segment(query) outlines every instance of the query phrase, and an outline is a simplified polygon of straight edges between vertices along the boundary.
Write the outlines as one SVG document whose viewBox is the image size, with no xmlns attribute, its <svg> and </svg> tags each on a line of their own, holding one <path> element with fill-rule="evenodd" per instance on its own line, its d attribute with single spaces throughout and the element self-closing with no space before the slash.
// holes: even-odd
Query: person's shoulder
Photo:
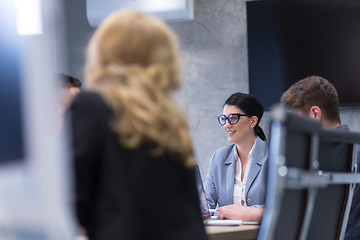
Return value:
<svg viewBox="0 0 360 240">
<path fill-rule="evenodd" d="M 269 149 L 269 145 L 267 141 L 263 141 L 259 138 L 258 137 L 256 144 L 253 157 L 254 161 L 255 161 L 259 164 L 263 164 L 264 162 L 268 161 L 269 155 L 268 156 Z"/>
<path fill-rule="evenodd" d="M 98 107 L 106 105 L 104 100 L 102 96 L 99 93 L 90 91 L 82 91 L 84 92 L 80 92 L 75 98 L 73 102 L 73 105 L 77 105 L 94 107 Z"/>
<path fill-rule="evenodd" d="M 348 125 L 341 125 L 335 129 L 345 131 L 350 131 L 350 127 L 349 129 Z"/>
<path fill-rule="evenodd" d="M 103 98 L 102 97 L 99 93 L 90 91 L 81 91 L 74 99 L 74 103 L 82 104 L 91 103 L 99 103 L 103 102 Z"/>
<path fill-rule="evenodd" d="M 220 148 L 215 151 L 214 156 L 226 156 L 230 154 L 233 150 L 235 146 L 235 144 L 231 144 Z"/>
<path fill-rule="evenodd" d="M 109 113 L 110 110 L 103 98 L 99 93 L 95 92 L 87 91 L 83 91 L 76 96 L 73 102 L 71 107 L 72 111 L 77 111 L 75 110 L 81 109 L 82 112 L 88 112 L 92 114 L 99 112 L 105 113 Z"/>
<path fill-rule="evenodd" d="M 268 141 L 264 141 L 262 140 L 258 137 L 257 136 L 256 148 L 255 146 L 256 150 L 265 151 L 267 151 L 269 147 L 269 145 Z"/>
<path fill-rule="evenodd" d="M 213 169 L 222 169 L 222 168 L 226 162 L 232 162 L 235 158 L 235 152 L 234 154 L 235 148 L 235 144 L 233 144 L 226 146 L 222 147 L 215 151 L 211 160 L 211 164 Z"/>
</svg>

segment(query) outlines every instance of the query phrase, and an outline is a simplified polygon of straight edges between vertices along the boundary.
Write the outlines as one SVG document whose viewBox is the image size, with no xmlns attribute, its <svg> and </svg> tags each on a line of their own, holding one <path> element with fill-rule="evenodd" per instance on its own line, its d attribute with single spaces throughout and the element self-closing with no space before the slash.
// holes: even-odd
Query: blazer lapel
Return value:
<svg viewBox="0 0 360 240">
<path fill-rule="evenodd" d="M 254 154 L 251 163 L 250 167 L 246 184 L 245 192 L 245 196 L 247 196 L 247 194 L 252 184 L 256 178 L 259 173 L 266 158 L 266 149 L 267 143 L 257 138 L 257 142 L 254 150 Z"/>
<path fill-rule="evenodd" d="M 234 146 L 231 151 L 224 163 L 226 171 L 225 170 L 226 178 L 226 183 L 225 183 L 226 191 L 227 197 L 226 195 L 227 201 L 227 202 L 233 204 L 233 198 L 235 177 L 236 165 L 234 152 L 236 147 L 235 148 L 235 143 Z"/>
</svg>

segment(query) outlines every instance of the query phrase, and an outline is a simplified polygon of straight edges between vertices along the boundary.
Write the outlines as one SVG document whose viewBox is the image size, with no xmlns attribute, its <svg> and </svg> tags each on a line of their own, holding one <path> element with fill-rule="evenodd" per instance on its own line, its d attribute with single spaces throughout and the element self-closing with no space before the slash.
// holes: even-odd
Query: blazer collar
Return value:
<svg viewBox="0 0 360 240">
<path fill-rule="evenodd" d="M 262 166 L 267 158 L 268 151 L 267 142 L 263 141 L 258 138 L 254 151 L 253 157 L 251 163 L 247 181 L 245 189 L 245 196 L 247 196 L 248 191 L 254 181 L 261 170 Z M 233 202 L 234 185 L 236 168 L 236 162 L 235 157 L 236 145 L 234 144 L 226 159 L 224 162 L 224 165 L 227 165 L 226 178 L 226 188 L 227 198 L 228 202 L 232 204 Z"/>
<path fill-rule="evenodd" d="M 257 137 L 257 142 L 255 147 L 251 165 L 258 164 L 256 165 L 262 166 L 266 158 L 267 154 L 267 142 L 263 141 Z M 227 158 L 224 162 L 225 165 L 228 165 L 232 163 L 235 163 L 235 157 L 234 157 L 236 149 L 236 145 L 234 143 L 233 146 Z"/>
<path fill-rule="evenodd" d="M 227 201 L 227 202 L 232 204 L 233 203 L 234 183 L 236 168 L 235 156 L 236 146 L 234 143 L 233 146 L 231 150 L 228 155 L 228 156 L 224 162 L 225 167 L 226 171 L 225 173 L 226 175 L 226 181 L 225 185 L 226 191 L 227 197 L 226 195 Z"/>
<path fill-rule="evenodd" d="M 254 154 L 251 163 L 247 181 L 245 190 L 247 195 L 247 193 L 250 187 L 256 178 L 260 171 L 264 162 L 267 158 L 268 152 L 267 142 L 260 140 L 262 139 L 257 139 L 257 143 L 254 150 Z"/>
<path fill-rule="evenodd" d="M 228 156 L 224 162 L 225 165 L 228 165 L 232 163 L 235 163 L 235 159 L 234 155 L 235 157 L 236 146 L 234 143 L 233 146 L 229 154 L 228 155 Z"/>
</svg>

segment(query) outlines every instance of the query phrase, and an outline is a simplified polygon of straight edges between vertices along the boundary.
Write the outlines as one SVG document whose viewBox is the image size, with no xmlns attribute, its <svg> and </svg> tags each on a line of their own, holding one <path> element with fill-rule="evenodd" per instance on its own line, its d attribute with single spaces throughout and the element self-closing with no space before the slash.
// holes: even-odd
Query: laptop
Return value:
<svg viewBox="0 0 360 240">
<path fill-rule="evenodd" d="M 197 188 L 199 196 L 200 202 L 201 214 L 203 218 L 204 222 L 205 225 L 226 226 L 238 226 L 243 224 L 243 220 L 228 220 L 230 219 L 222 220 L 217 218 L 217 216 L 211 216 L 211 214 L 207 203 L 204 189 L 203 184 L 200 173 L 199 167 L 197 165 L 196 167 L 196 176 Z"/>
</svg>

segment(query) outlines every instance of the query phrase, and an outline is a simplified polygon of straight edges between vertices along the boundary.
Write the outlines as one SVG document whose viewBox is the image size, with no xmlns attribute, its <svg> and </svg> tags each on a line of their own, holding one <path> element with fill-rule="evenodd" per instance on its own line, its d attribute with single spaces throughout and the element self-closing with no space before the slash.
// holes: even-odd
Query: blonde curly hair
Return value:
<svg viewBox="0 0 360 240">
<path fill-rule="evenodd" d="M 114 118 L 111 123 L 112 129 L 117 133 L 120 144 L 129 149 L 134 149 L 145 146 L 149 149 L 149 155 L 156 156 L 163 154 L 171 156 L 173 160 L 187 167 L 195 166 L 192 146 L 187 123 L 184 114 L 180 112 L 169 94 L 179 88 L 179 71 L 178 46 L 176 37 L 172 30 L 162 21 L 156 18 L 132 11 L 126 10 L 113 13 L 100 25 L 90 40 L 88 47 L 88 53 L 85 71 L 86 89 L 99 92 L 114 112 Z"/>
</svg>

